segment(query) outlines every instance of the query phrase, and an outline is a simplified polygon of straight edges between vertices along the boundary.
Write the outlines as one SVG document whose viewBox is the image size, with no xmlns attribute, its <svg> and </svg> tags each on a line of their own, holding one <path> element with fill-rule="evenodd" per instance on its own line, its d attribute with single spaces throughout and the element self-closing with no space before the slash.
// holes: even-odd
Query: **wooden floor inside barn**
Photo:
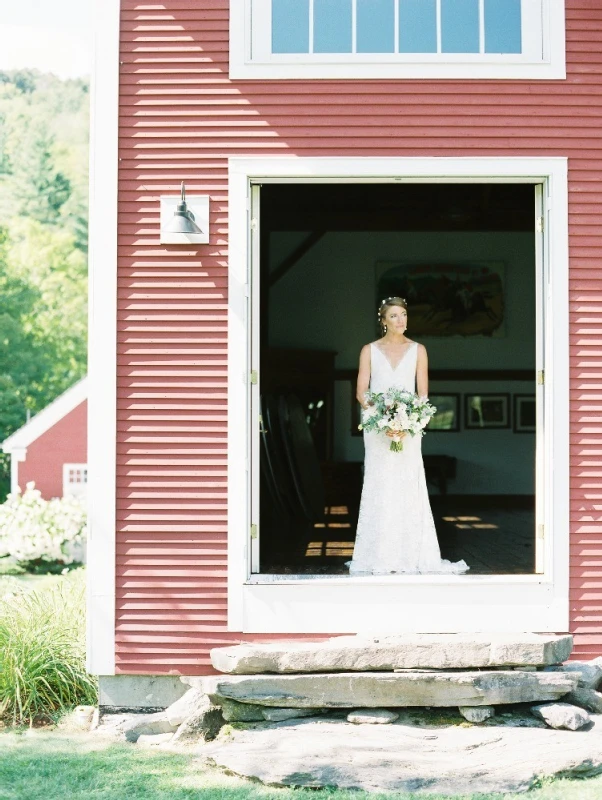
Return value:
<svg viewBox="0 0 602 800">
<path fill-rule="evenodd" d="M 464 559 L 470 567 L 470 574 L 532 574 L 534 570 L 535 540 L 535 518 L 533 508 L 529 508 L 529 497 L 520 503 L 501 496 L 498 501 L 489 498 L 469 497 L 460 498 L 433 496 L 431 501 L 442 557 L 454 561 Z M 276 574 L 347 574 L 345 563 L 352 557 L 355 534 L 355 519 L 348 506 L 328 506 L 325 521 L 314 526 L 295 551 L 284 559 L 277 554 L 262 564 L 261 572 Z"/>
</svg>

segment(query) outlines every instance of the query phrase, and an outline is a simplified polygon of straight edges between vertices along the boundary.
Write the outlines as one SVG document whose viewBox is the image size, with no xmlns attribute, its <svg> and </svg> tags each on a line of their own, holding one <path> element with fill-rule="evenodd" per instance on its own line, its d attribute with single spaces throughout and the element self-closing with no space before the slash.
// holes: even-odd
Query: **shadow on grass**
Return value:
<svg viewBox="0 0 602 800">
<path fill-rule="evenodd" d="M 222 773 L 205 765 L 191 750 L 167 751 L 119 743 L 91 735 L 67 736 L 54 731 L 35 731 L 22 733 L 0 733 L 0 800 L 143 800 L 262 800 L 269 797 L 284 800 L 333 797 L 337 800 L 359 800 L 363 798 L 395 800 L 448 800 L 448 796 L 400 793 L 369 794 L 362 791 L 294 789 L 269 787 Z M 527 797 L 531 800 L 595 800 L 602 797 L 602 778 L 583 781 L 559 781 L 524 795 L 472 794 L 462 800 L 509 800 Z"/>
</svg>

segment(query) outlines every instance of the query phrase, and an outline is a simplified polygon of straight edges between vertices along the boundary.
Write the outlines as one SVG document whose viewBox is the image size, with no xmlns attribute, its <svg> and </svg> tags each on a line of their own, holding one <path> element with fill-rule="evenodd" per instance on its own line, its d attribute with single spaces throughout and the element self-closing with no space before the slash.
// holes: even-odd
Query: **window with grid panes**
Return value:
<svg viewBox="0 0 602 800">
<path fill-rule="evenodd" d="M 244 4 L 246 64 L 274 68 L 272 72 L 263 70 L 266 77 L 362 77 L 362 67 L 366 77 L 405 77 L 438 77 L 522 77 L 554 77 L 545 66 L 564 71 L 564 0 L 232 0 L 232 11 Z M 240 64 L 239 54 L 231 53 L 233 62 Z M 232 30 L 239 29 L 235 21 Z"/>
</svg>

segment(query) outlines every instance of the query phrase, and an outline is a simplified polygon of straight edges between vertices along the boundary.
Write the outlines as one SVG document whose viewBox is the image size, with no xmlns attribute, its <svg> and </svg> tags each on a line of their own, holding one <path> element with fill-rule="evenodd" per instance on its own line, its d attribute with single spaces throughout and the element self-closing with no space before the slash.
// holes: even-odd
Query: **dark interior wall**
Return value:
<svg viewBox="0 0 602 800">
<path fill-rule="evenodd" d="M 269 342 L 271 346 L 336 350 L 338 369 L 356 369 L 360 347 L 377 338 L 375 268 L 378 261 L 445 262 L 480 260 L 504 262 L 505 268 L 505 329 L 502 338 L 479 337 L 419 338 L 428 349 L 430 369 L 535 369 L 535 323 L 534 235 L 524 232 L 341 232 L 327 234 L 270 289 Z M 533 434 L 515 434 L 510 430 L 461 431 L 457 433 L 428 433 L 423 442 L 424 453 L 445 453 L 458 458 L 458 475 L 448 489 L 455 494 L 532 494 L 534 490 Z M 363 457 L 362 438 L 351 434 L 351 384 L 343 380 L 336 385 L 335 433 L 335 459 L 345 461 L 361 461 Z M 464 393 L 476 391 L 530 394 L 533 390 L 532 382 L 431 382 L 431 391 Z M 275 269 L 307 234 L 297 231 L 270 234 L 270 269 Z M 409 308 L 408 336 L 412 337 L 412 316 Z"/>
</svg>

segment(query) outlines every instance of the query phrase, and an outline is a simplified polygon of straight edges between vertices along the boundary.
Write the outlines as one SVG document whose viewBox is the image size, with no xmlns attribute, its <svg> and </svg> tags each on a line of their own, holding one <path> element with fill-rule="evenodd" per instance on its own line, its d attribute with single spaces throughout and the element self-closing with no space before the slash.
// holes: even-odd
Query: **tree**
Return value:
<svg viewBox="0 0 602 800">
<path fill-rule="evenodd" d="M 87 240 L 87 177 L 88 87 L 84 81 L 62 81 L 54 76 L 27 70 L 0 73 L 0 289 L 2 300 L 0 311 L 0 436 L 3 440 L 26 421 L 28 412 L 36 413 L 86 373 Z M 8 486 L 8 460 L 0 456 L 0 501 Z"/>
</svg>

